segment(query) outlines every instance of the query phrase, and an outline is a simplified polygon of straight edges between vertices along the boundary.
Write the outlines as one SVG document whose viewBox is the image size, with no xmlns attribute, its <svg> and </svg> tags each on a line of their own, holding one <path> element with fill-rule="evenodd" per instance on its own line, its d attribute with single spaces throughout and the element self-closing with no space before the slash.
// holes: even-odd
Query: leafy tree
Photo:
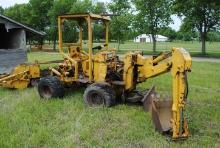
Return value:
<svg viewBox="0 0 220 148">
<path fill-rule="evenodd" d="M 92 5 L 92 1 L 90 0 L 78 0 L 73 4 L 72 5 L 70 12 L 73 13 L 87 13 L 91 12 L 93 8 Z"/>
<path fill-rule="evenodd" d="M 92 13 L 93 12 L 95 14 L 103 14 L 107 13 L 107 9 L 105 3 L 103 2 L 99 2 L 95 3 L 95 5 L 93 7 Z"/>
<path fill-rule="evenodd" d="M 4 10 L 0 5 L 0 14 L 4 14 Z"/>
<path fill-rule="evenodd" d="M 120 14 L 124 13 L 128 12 L 131 8 L 130 1 L 126 0 L 111 0 L 113 1 L 109 4 L 109 8 L 111 12 L 116 13 L 122 15 Z"/>
<path fill-rule="evenodd" d="M 72 6 L 70 10 L 70 13 L 88 13 L 92 12 L 93 8 L 93 4 L 91 0 L 78 0 L 73 4 L 72 5 Z M 88 36 L 87 37 L 88 33 L 88 28 L 86 24 L 83 24 L 83 39 L 85 39 L 86 40 Z"/>
<path fill-rule="evenodd" d="M 75 1 L 71 0 L 55 0 L 51 9 L 49 10 L 48 15 L 50 19 L 50 25 L 48 29 L 49 35 L 49 40 L 52 39 L 53 41 L 53 48 L 55 51 L 56 47 L 56 42 L 58 38 L 58 29 L 57 25 L 58 19 L 57 21 L 58 15 L 69 13 L 72 6 L 76 1 L 76 0 Z"/>
<path fill-rule="evenodd" d="M 206 44 L 207 36 L 208 32 L 217 27 L 220 21 L 220 1 L 212 0 L 175 0 L 174 5 L 174 9 L 179 15 L 184 16 L 188 19 L 187 20 L 191 22 L 192 26 L 190 27 L 195 28 L 199 31 L 201 40 L 202 42 L 202 53 L 205 54 L 206 54 Z"/>
<path fill-rule="evenodd" d="M 131 26 L 132 18 L 133 18 L 130 10 L 131 10 L 130 2 L 126 0 L 112 0 L 112 1 L 108 6 L 110 12 L 119 16 L 114 16 L 111 21 L 111 25 L 110 29 L 111 33 L 111 39 L 114 39 L 118 41 L 118 49 L 120 45 L 125 39 L 126 41 L 126 38 L 130 29 L 129 30 L 129 26 Z"/>
<path fill-rule="evenodd" d="M 105 28 L 103 24 L 103 22 L 96 22 L 95 24 L 94 22 L 93 32 L 94 36 L 94 40 L 100 42 L 100 40 L 105 38 L 105 33 L 104 35 L 105 29 Z M 105 3 L 103 2 L 97 2 L 93 4 L 93 8 L 92 13 L 97 14 L 105 14 L 107 13 L 107 9 Z"/>
<path fill-rule="evenodd" d="M 90 0 L 81 0 L 83 1 L 75 0 L 55 0 L 52 7 L 49 12 L 48 15 L 49 15 L 51 24 L 49 28 L 48 29 L 50 36 L 49 38 L 51 39 L 52 38 L 54 45 L 54 51 L 56 48 L 56 42 L 58 38 L 58 36 L 57 17 L 62 14 L 73 13 L 88 13 L 92 11 L 93 10 L 92 1 Z M 75 42 L 77 38 L 77 28 L 73 28 L 73 26 L 77 25 L 75 23 L 77 22 L 71 21 L 66 21 L 64 25 L 64 30 L 63 30 L 65 35 L 63 37 L 64 42 Z M 84 33 L 86 32 L 86 29 L 83 30 L 85 30 Z M 85 38 L 85 35 L 84 36 Z"/>
<path fill-rule="evenodd" d="M 48 26 L 50 26 L 50 20 L 48 14 L 49 10 L 52 8 L 53 4 L 53 1 L 55 0 L 30 0 L 29 3 L 30 9 L 31 7 L 30 12 L 30 24 L 32 24 L 32 26 L 38 30 L 45 31 Z"/>
<path fill-rule="evenodd" d="M 174 30 L 170 27 L 164 27 L 159 30 L 159 34 L 163 35 L 169 38 L 169 41 L 172 41 L 176 39 L 177 35 L 176 31 Z"/>
<path fill-rule="evenodd" d="M 212 31 L 208 33 L 208 40 L 210 43 L 213 42 L 220 42 L 220 32 L 218 31 Z"/>
<path fill-rule="evenodd" d="M 16 4 L 13 6 L 5 9 L 4 14 L 5 15 L 8 17 L 17 21 L 24 24 L 30 24 L 30 8 L 28 4 Z"/>
<path fill-rule="evenodd" d="M 194 24 L 187 18 L 186 17 L 183 21 L 183 22 L 178 33 L 179 35 L 179 39 L 186 41 L 192 41 L 196 38 L 198 38 L 198 33 L 194 27 L 193 26 Z"/>
<path fill-rule="evenodd" d="M 153 45 L 153 50 L 155 53 L 156 49 L 156 36 L 160 29 L 161 28 L 165 26 L 168 26 L 171 21 L 171 13 L 172 13 L 171 9 L 172 1 L 168 0 L 156 0 L 158 1 L 152 0 L 133 0 L 134 3 L 136 7 L 138 13 L 136 17 L 136 24 L 139 29 L 139 32 L 142 33 L 149 33 L 152 35 Z"/>
</svg>

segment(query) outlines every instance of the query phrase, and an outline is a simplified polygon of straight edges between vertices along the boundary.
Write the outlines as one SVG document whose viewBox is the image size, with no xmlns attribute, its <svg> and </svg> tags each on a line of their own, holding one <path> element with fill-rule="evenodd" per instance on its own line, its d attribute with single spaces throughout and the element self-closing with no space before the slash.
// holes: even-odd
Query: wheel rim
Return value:
<svg viewBox="0 0 220 148">
<path fill-rule="evenodd" d="M 90 103 L 93 105 L 97 106 L 104 105 L 104 99 L 101 94 L 100 94 L 97 92 L 91 92 L 90 96 L 89 97 Z"/>
<path fill-rule="evenodd" d="M 42 92 L 42 96 L 47 99 L 48 99 L 52 97 L 52 91 L 51 87 L 45 85 L 44 87 L 43 85 Z"/>
</svg>

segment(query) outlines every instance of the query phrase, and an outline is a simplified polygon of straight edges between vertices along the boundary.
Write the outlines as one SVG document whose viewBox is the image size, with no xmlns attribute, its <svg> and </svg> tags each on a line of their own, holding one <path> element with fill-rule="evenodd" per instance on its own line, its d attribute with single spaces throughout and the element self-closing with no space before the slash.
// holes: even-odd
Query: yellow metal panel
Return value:
<svg viewBox="0 0 220 148">
<path fill-rule="evenodd" d="M 89 80 L 90 82 L 93 80 L 93 76 L 92 72 L 93 74 L 92 60 L 93 56 L 92 58 L 93 50 L 92 52 L 93 43 L 92 34 L 93 30 L 92 29 L 91 18 L 89 17 L 87 18 L 88 26 L 88 42 L 89 56 Z"/>
<path fill-rule="evenodd" d="M 59 16 L 60 18 L 65 19 L 70 19 L 70 18 L 74 19 L 78 19 L 90 17 L 95 20 L 99 20 L 97 19 L 105 21 L 110 21 L 110 17 L 106 16 L 99 15 L 90 13 L 85 13 L 83 14 L 68 14 Z"/>
<path fill-rule="evenodd" d="M 35 78 L 39 78 L 40 76 L 40 68 L 38 64 L 33 64 L 29 65 L 25 64 L 22 64 L 16 67 L 15 68 L 11 74 L 0 79 L 0 86 L 8 88 L 13 88 L 20 89 L 27 88 L 29 84 L 31 79 Z"/>
<path fill-rule="evenodd" d="M 107 72 L 107 65 L 104 63 L 94 62 L 94 73 L 93 71 L 94 75 L 94 81 L 97 82 L 105 82 L 105 80 Z"/>
<path fill-rule="evenodd" d="M 85 76 L 89 76 L 89 60 L 85 60 L 82 62 L 83 72 Z"/>
<path fill-rule="evenodd" d="M 132 90 L 134 88 L 133 81 L 134 74 L 133 73 L 133 69 L 134 67 L 132 61 L 132 55 L 133 57 L 132 53 L 129 53 L 125 55 L 124 62 L 124 68 L 123 79 L 125 83 L 125 90 Z"/>
<path fill-rule="evenodd" d="M 59 51 L 62 52 L 63 52 L 63 45 L 62 32 L 62 22 L 61 17 L 58 17 L 58 27 L 59 41 Z"/>
<path fill-rule="evenodd" d="M 12 81 L 8 87 L 8 88 L 12 88 L 21 89 L 27 88 L 30 82 L 30 80 L 19 80 L 17 81 Z"/>
<path fill-rule="evenodd" d="M 32 79 L 33 78 L 39 78 L 40 76 L 40 69 L 39 65 L 35 64 L 34 64 L 30 66 L 29 67 L 29 73 Z"/>
</svg>

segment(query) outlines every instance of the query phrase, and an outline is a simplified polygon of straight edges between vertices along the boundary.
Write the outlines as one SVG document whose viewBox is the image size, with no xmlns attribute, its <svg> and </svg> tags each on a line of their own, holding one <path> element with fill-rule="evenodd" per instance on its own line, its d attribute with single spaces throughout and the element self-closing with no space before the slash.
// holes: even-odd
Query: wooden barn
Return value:
<svg viewBox="0 0 220 148">
<path fill-rule="evenodd" d="M 5 74 L 10 73 L 13 68 L 19 64 L 23 63 L 27 61 L 27 39 L 32 37 L 34 36 L 40 38 L 44 37 L 44 33 L 37 31 L 36 30 L 29 27 L 13 20 L 7 17 L 0 14 L 0 74 Z"/>
</svg>

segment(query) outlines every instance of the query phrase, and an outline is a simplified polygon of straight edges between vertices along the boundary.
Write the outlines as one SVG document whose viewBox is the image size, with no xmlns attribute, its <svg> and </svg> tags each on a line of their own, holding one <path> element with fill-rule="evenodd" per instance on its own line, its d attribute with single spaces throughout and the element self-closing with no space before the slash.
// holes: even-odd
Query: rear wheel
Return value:
<svg viewBox="0 0 220 148">
<path fill-rule="evenodd" d="M 64 95 L 64 88 L 60 81 L 57 77 L 49 76 L 51 77 L 47 77 L 41 78 L 38 84 L 38 92 L 41 98 L 49 99 L 52 98 L 62 98 Z"/>
<path fill-rule="evenodd" d="M 87 87 L 87 88 L 84 93 L 84 99 L 85 103 L 89 105 L 90 106 L 104 106 L 109 107 L 114 105 L 115 103 L 115 93 L 114 91 L 109 84 L 105 83 L 95 83 Z"/>
</svg>

